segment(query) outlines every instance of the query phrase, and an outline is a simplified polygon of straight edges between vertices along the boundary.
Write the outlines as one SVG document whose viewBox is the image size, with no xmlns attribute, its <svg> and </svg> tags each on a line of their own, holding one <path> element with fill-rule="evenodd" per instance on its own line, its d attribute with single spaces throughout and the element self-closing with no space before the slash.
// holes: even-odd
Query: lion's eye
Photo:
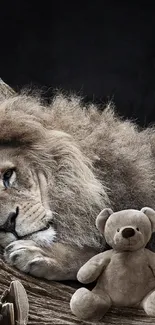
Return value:
<svg viewBox="0 0 155 325">
<path fill-rule="evenodd" d="M 3 175 L 3 183 L 6 189 L 7 188 L 10 186 L 9 180 L 10 182 L 10 179 L 13 174 L 13 169 L 8 169 Z"/>
<path fill-rule="evenodd" d="M 121 229 L 117 228 L 117 232 L 121 231 L 119 230 Z"/>
</svg>

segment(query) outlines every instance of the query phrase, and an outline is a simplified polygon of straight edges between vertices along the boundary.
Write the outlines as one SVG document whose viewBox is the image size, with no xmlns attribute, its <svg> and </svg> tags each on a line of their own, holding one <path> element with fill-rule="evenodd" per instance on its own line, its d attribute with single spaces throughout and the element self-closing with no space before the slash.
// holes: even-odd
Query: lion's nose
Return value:
<svg viewBox="0 0 155 325">
<path fill-rule="evenodd" d="M 133 236 L 134 236 L 135 232 L 135 230 L 133 228 L 129 227 L 128 227 L 124 229 L 123 228 L 122 235 L 124 238 L 129 238 Z"/>
<path fill-rule="evenodd" d="M 10 212 L 8 217 L 7 220 L 4 225 L 0 226 L 0 230 L 3 230 L 9 232 L 14 232 L 15 230 L 15 225 L 16 217 L 18 216 L 19 212 L 19 206 L 18 208 L 17 206 L 16 211 L 12 212 Z"/>
</svg>

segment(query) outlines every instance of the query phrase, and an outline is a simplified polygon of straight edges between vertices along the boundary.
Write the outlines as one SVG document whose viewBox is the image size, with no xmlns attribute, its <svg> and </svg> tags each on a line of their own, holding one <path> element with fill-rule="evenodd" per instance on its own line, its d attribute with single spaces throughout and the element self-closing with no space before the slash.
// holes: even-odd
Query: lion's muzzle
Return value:
<svg viewBox="0 0 155 325">
<path fill-rule="evenodd" d="M 0 231 L 10 232 L 16 236 L 17 236 L 15 229 L 16 219 L 19 213 L 19 208 L 17 205 L 16 211 L 10 212 L 7 219 L 4 224 L 0 226 Z"/>
</svg>

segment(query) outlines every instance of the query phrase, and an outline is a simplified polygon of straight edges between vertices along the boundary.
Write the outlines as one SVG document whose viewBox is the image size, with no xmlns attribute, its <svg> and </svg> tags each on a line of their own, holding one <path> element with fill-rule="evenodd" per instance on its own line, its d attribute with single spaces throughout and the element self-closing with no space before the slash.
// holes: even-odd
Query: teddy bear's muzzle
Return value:
<svg viewBox="0 0 155 325">
<path fill-rule="evenodd" d="M 134 236 L 135 234 L 135 230 L 133 228 L 129 227 L 128 227 L 124 229 L 123 228 L 122 234 L 123 238 L 129 238 Z"/>
</svg>

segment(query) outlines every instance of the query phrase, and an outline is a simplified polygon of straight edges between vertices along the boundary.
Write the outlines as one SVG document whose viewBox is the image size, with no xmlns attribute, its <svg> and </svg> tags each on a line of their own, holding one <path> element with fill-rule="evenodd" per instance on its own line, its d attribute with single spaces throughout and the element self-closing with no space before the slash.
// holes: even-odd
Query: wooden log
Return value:
<svg viewBox="0 0 155 325">
<path fill-rule="evenodd" d="M 146 325 L 146 324 L 153 325 L 155 324 L 155 318 L 151 318 L 145 315 L 145 313 L 141 310 L 129 308 L 116 309 L 112 308 L 100 322 L 92 322 L 80 321 L 71 313 L 69 304 L 71 297 L 75 290 L 80 285 L 75 282 L 69 282 L 63 283 L 51 281 L 47 281 L 42 279 L 35 278 L 31 276 L 25 274 L 6 264 L 3 260 L 3 256 L 1 253 L 0 258 L 0 296 L 4 290 L 10 286 L 10 282 L 17 279 L 21 281 L 25 288 L 28 295 L 29 302 L 30 308 L 28 325 L 75 325 L 79 324 L 83 325 L 87 324 L 98 325 Z M 0 99 L 3 98 L 14 95 L 15 92 L 6 84 L 0 79 Z"/>
<path fill-rule="evenodd" d="M 10 282 L 17 279 L 21 281 L 25 288 L 28 295 L 29 303 L 30 305 L 29 320 L 28 324 L 31 325 L 75 325 L 79 324 L 83 325 L 87 324 L 98 325 L 144 325 L 148 324 L 153 325 L 155 324 L 155 318 L 151 318 L 145 315 L 145 313 L 141 310 L 130 308 L 124 308 L 120 309 L 112 308 L 101 321 L 96 322 L 92 322 L 80 321 L 71 313 L 69 305 L 69 301 L 77 286 L 76 283 L 63 283 L 52 281 L 47 281 L 42 279 L 38 279 L 20 272 L 14 268 L 9 266 L 0 259 L 0 295 L 4 289 L 9 288 Z"/>
</svg>

